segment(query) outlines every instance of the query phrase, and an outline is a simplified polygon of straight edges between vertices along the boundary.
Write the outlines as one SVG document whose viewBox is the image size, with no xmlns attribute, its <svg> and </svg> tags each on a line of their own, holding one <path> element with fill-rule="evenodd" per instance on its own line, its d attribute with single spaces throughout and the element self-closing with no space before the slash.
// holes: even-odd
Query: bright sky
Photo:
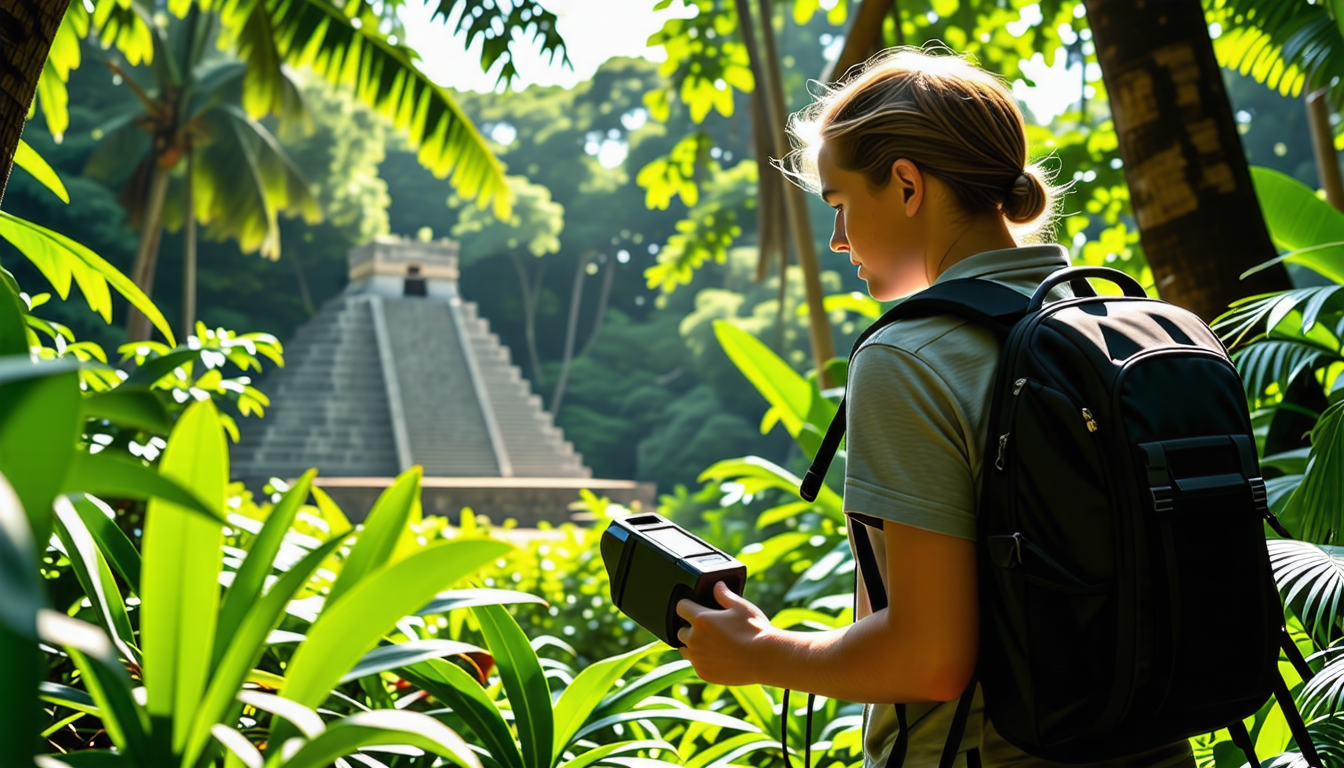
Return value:
<svg viewBox="0 0 1344 768">
<path fill-rule="evenodd" d="M 529 39 L 518 39 L 513 46 L 519 78 L 515 82 L 515 89 L 531 84 L 572 86 L 591 77 L 603 62 L 617 56 L 643 57 L 661 61 L 661 48 L 647 48 L 647 38 L 661 28 L 665 19 L 686 14 L 679 2 L 671 9 L 656 13 L 652 11 L 654 0 L 545 0 L 544 7 L 556 15 L 558 28 L 567 44 L 567 50 L 573 69 L 550 63 Z M 451 27 L 440 21 L 430 22 L 431 8 L 408 3 L 401 14 L 407 30 L 407 43 L 422 55 L 421 69 L 445 87 L 483 92 L 494 90 L 499 63 L 489 76 L 480 69 L 480 39 L 469 49 L 464 49 L 464 36 L 451 37 Z"/>
<path fill-rule="evenodd" d="M 656 13 L 652 10 L 656 0 L 545 0 L 544 6 L 557 16 L 559 30 L 566 41 L 573 70 L 549 63 L 529 40 L 519 40 L 514 47 L 519 74 L 515 89 L 531 84 L 572 86 L 592 76 L 600 64 L 615 56 L 642 56 L 657 61 L 662 59 L 662 49 L 646 47 L 647 38 L 661 27 L 665 18 L 688 13 L 679 1 L 672 8 Z M 494 91 L 495 76 L 482 73 L 479 65 L 481 42 L 466 50 L 461 36 L 454 39 L 447 24 L 430 21 L 430 7 L 409 3 L 403 7 L 402 15 L 407 31 L 407 43 L 422 55 L 422 69 L 442 85 L 459 90 Z M 1046 122 L 1078 102 L 1082 85 L 1079 67 L 1065 68 L 1064 51 L 1059 51 L 1055 61 L 1048 64 L 1039 53 L 1022 67 L 1038 84 L 1033 89 L 1018 81 L 1013 93 L 1030 106 L 1039 121 Z M 1034 5 L 1022 9 L 1021 26 L 1040 22 L 1038 7 Z"/>
</svg>

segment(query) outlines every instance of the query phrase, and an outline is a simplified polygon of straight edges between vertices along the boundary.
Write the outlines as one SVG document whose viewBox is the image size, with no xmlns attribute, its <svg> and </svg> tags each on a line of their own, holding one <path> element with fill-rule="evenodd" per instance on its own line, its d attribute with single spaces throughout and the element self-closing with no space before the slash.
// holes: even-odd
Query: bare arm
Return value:
<svg viewBox="0 0 1344 768">
<path fill-rule="evenodd" d="M 706 681 L 732 685 L 757 683 L 809 692 L 840 700 L 869 703 L 898 703 L 951 700 L 961 694 L 973 673 L 977 656 L 978 614 L 974 542 L 888 521 L 884 528 L 890 589 L 889 607 L 866 616 L 849 627 L 818 633 L 774 629 L 757 607 L 720 586 L 715 593 L 724 610 L 714 610 L 683 600 L 677 610 L 691 625 L 680 634 L 687 647 L 680 650 Z"/>
</svg>

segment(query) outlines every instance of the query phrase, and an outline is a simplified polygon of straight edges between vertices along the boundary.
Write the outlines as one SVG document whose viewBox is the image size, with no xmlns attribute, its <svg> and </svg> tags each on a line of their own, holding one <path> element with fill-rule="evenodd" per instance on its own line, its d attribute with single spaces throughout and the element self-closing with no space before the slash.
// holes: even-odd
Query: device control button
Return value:
<svg viewBox="0 0 1344 768">
<path fill-rule="evenodd" d="M 702 568 L 728 562 L 728 558 L 719 554 L 712 554 L 693 558 L 690 560 Z"/>
</svg>

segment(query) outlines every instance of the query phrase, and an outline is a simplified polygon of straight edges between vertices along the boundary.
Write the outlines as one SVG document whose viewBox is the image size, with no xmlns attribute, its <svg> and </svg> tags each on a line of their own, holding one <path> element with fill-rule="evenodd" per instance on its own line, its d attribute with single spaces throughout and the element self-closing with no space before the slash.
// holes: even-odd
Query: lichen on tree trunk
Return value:
<svg viewBox="0 0 1344 768">
<path fill-rule="evenodd" d="M 1084 0 L 1111 106 L 1135 216 L 1156 287 L 1164 299 L 1186 307 L 1208 321 L 1225 311 L 1231 302 L 1241 297 L 1292 287 L 1282 265 L 1261 271 L 1242 282 L 1241 273 L 1276 256 L 1254 189 L 1199 0 Z"/>
</svg>

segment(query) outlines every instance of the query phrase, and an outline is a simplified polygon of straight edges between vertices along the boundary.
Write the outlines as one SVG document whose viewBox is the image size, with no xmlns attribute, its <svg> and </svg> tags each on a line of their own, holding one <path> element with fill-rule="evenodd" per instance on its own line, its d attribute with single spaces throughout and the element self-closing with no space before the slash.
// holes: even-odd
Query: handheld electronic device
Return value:
<svg viewBox="0 0 1344 768">
<path fill-rule="evenodd" d="M 603 533 L 600 549 L 609 577 L 613 603 L 625 614 L 674 648 L 684 646 L 676 634 L 686 621 L 676 614 L 677 602 L 687 598 L 707 607 L 721 608 L 713 594 L 714 585 L 721 580 L 737 594 L 742 594 L 747 574 L 745 565 L 661 516 L 654 514 L 642 514 L 614 520 Z"/>
</svg>

